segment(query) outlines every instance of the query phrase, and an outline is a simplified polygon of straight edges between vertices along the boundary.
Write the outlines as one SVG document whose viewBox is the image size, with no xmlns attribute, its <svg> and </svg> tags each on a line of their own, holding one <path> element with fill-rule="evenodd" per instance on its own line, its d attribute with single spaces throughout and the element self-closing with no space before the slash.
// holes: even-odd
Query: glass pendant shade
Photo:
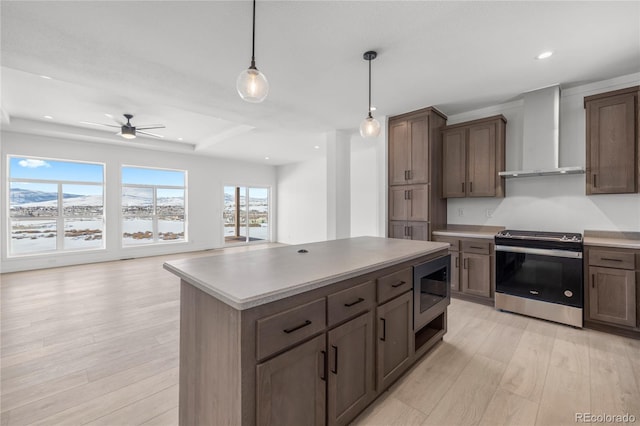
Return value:
<svg viewBox="0 0 640 426">
<path fill-rule="evenodd" d="M 238 77 L 237 82 L 237 90 L 241 98 L 246 101 L 254 103 L 259 103 L 263 101 L 268 94 L 269 89 L 269 85 L 265 75 L 255 68 L 251 67 L 242 71 Z"/>
<path fill-rule="evenodd" d="M 378 120 L 374 118 L 370 115 L 362 121 L 360 125 L 360 133 L 363 138 L 373 137 L 377 137 L 380 133 L 381 126 Z"/>
</svg>

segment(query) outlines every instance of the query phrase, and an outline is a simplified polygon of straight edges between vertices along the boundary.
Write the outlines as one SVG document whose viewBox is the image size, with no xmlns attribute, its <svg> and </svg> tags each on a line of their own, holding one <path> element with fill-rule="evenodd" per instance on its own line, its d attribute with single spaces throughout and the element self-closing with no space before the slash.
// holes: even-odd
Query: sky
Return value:
<svg viewBox="0 0 640 426">
<path fill-rule="evenodd" d="M 92 163 L 85 163 L 21 157 L 9 157 L 9 171 L 11 180 L 28 179 L 63 181 L 94 182 L 101 185 L 64 185 L 63 192 L 71 194 L 90 195 L 100 195 L 102 191 L 102 184 L 104 180 L 104 164 Z M 148 185 L 185 186 L 186 172 L 122 166 L 122 182 L 126 184 L 141 184 Z M 35 191 L 56 192 L 57 188 L 55 184 L 50 184 L 19 182 L 13 182 L 10 187 L 27 189 Z"/>
</svg>

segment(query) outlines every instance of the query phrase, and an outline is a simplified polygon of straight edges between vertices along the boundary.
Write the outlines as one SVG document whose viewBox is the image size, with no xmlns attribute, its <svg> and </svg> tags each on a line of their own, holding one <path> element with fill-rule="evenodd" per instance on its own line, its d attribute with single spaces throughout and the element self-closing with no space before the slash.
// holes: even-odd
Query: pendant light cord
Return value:
<svg viewBox="0 0 640 426">
<path fill-rule="evenodd" d="M 368 59 L 369 67 L 369 100 L 368 117 L 371 118 L 372 118 L 371 109 L 371 59 Z"/>
<path fill-rule="evenodd" d="M 256 69 L 255 64 L 255 22 L 256 0 L 253 0 L 253 19 L 252 40 L 252 57 L 250 69 Z"/>
</svg>

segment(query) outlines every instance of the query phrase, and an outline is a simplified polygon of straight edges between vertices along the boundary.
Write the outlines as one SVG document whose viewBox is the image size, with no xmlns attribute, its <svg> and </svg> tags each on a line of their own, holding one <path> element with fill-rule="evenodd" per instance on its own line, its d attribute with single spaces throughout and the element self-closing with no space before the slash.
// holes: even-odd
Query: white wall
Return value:
<svg viewBox="0 0 640 426">
<path fill-rule="evenodd" d="M 327 161 L 325 156 L 306 161 L 277 167 L 277 182 L 278 188 L 277 203 L 277 241 L 289 244 L 297 244 L 318 241 L 323 241 L 327 239 Z"/>
<path fill-rule="evenodd" d="M 3 272 L 94 262 L 215 248 L 223 246 L 222 216 L 223 202 L 223 184 L 271 187 L 272 206 L 277 197 L 275 167 L 201 156 L 154 151 L 125 146 L 66 140 L 8 132 L 2 132 L 1 139 L 2 170 L 1 175 L 2 187 L 1 192 L 2 206 L 7 198 L 7 176 L 6 167 L 8 155 L 42 157 L 56 159 L 101 162 L 106 164 L 105 250 L 7 258 L 8 231 L 6 227 L 7 208 L 2 208 L 0 214 L 2 226 L 1 268 Z M 187 190 L 188 242 L 140 247 L 121 247 L 120 230 L 120 168 L 121 164 L 187 170 Z M 275 240 L 276 231 L 272 224 L 272 236 Z"/>
<path fill-rule="evenodd" d="M 386 183 L 380 184 L 378 162 L 380 151 L 378 140 L 364 139 L 358 133 L 351 138 L 351 171 L 350 175 L 351 189 L 350 199 L 351 207 L 351 236 L 384 236 L 384 230 L 380 233 L 379 221 L 384 221 L 384 209 L 381 213 L 379 206 L 381 199 L 385 200 L 385 193 Z M 384 136 L 381 141 L 384 145 Z"/>
<path fill-rule="evenodd" d="M 506 197 L 502 199 L 489 198 L 448 200 L 448 224 L 500 225 L 515 229 L 575 232 L 588 230 L 640 231 L 640 194 L 602 195 L 585 196 L 585 174 L 577 175 L 535 177 L 506 179 Z M 640 84 L 640 73 L 562 90 L 560 105 L 560 166 L 585 166 L 585 113 L 583 102 L 585 96 Z M 506 170 L 519 170 L 522 165 L 522 102 L 513 102 L 449 117 L 448 125 L 502 113 L 507 119 L 506 150 Z"/>
</svg>

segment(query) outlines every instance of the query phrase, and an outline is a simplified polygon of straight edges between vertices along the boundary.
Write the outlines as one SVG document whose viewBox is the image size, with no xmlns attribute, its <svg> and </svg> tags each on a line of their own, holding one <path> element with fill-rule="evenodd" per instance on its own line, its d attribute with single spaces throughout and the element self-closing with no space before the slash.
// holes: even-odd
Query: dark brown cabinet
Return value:
<svg viewBox="0 0 640 426">
<path fill-rule="evenodd" d="M 469 253 L 463 253 L 462 260 L 462 271 L 461 292 L 487 298 L 491 297 L 491 259 L 488 255 Z"/>
<path fill-rule="evenodd" d="M 442 132 L 443 144 L 443 197 L 448 198 L 475 197 L 504 197 L 504 179 L 497 174 L 505 169 L 505 143 L 506 119 L 501 115 L 444 127 Z"/>
<path fill-rule="evenodd" d="M 585 97 L 586 119 L 586 191 L 588 195 L 596 194 L 633 193 L 638 191 L 639 185 L 638 181 L 640 165 L 638 159 L 640 147 L 640 137 L 638 133 L 639 118 L 638 111 L 638 95 L 640 87 L 631 88 Z"/>
<path fill-rule="evenodd" d="M 590 303 L 590 318 L 606 322 L 634 327 L 636 326 L 636 288 L 635 271 L 596 267 L 589 267 L 590 287 L 589 291 Z"/>
<path fill-rule="evenodd" d="M 616 248 L 585 246 L 585 306 L 586 310 L 585 324 L 590 325 L 594 322 L 633 331 L 640 332 L 640 324 L 638 320 L 638 311 L 640 307 L 640 301 L 638 289 L 640 282 L 640 250 Z"/>
<path fill-rule="evenodd" d="M 413 185 L 409 186 L 400 186 L 390 187 L 389 192 L 390 205 L 389 214 L 389 219 L 395 221 L 428 221 L 429 217 L 429 189 L 428 185 Z"/>
<path fill-rule="evenodd" d="M 413 343 L 412 292 L 407 292 L 402 295 L 382 305 L 377 307 L 377 389 L 380 390 L 385 388 L 399 377 L 409 364 L 413 353 Z"/>
<path fill-rule="evenodd" d="M 471 296 L 472 300 L 488 303 L 493 302 L 495 283 L 495 247 L 493 242 L 482 239 L 460 238 L 441 235 L 435 235 L 433 241 L 446 242 L 450 244 L 449 252 L 451 259 L 450 279 L 452 294 L 457 295 Z"/>
<path fill-rule="evenodd" d="M 328 332 L 328 390 L 327 395 L 328 425 L 345 425 L 351 420 L 371 402 L 375 396 L 374 375 L 374 335 L 373 312 L 368 312 Z"/>
<path fill-rule="evenodd" d="M 324 355 L 326 357 L 325 338 L 323 334 L 257 366 L 256 374 L 257 384 L 256 418 L 259 425 L 297 425 L 302 424 L 325 425 L 326 384 Z"/>
<path fill-rule="evenodd" d="M 389 209 L 389 237 L 396 238 L 430 240 L 430 225 L 440 227 L 446 223 L 446 201 L 441 198 L 441 163 L 442 151 L 440 130 L 446 123 L 446 117 L 434 108 L 425 109 L 390 118 L 388 123 Z"/>
</svg>

